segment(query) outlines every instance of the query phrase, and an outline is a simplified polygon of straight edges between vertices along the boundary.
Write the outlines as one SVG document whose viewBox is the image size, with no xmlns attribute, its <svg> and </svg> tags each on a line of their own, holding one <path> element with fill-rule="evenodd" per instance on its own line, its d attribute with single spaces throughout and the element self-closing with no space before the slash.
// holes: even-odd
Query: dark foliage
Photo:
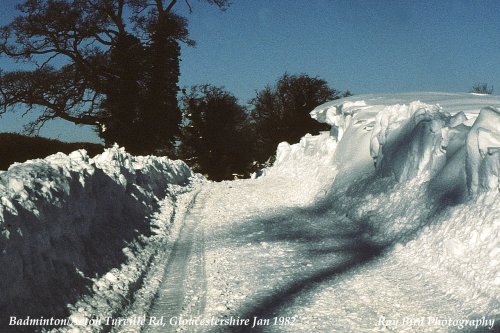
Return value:
<svg viewBox="0 0 500 333">
<path fill-rule="evenodd" d="M 181 147 L 181 157 L 198 171 L 203 173 L 213 180 L 233 179 L 235 175 L 244 175 L 248 173 L 252 159 L 252 136 L 247 114 L 245 109 L 239 105 L 236 98 L 222 88 L 209 85 L 193 86 L 189 92 L 185 91 L 182 100 L 182 108 L 185 118 L 184 135 Z"/>
<path fill-rule="evenodd" d="M 139 39 L 134 36 L 128 35 L 124 36 L 122 41 L 110 51 L 110 67 L 120 79 L 107 85 L 106 98 L 103 105 L 108 116 L 104 122 L 105 130 L 100 133 L 107 143 L 117 142 L 126 147 L 129 152 L 136 154 L 174 154 L 174 146 L 180 135 L 179 125 L 182 117 L 177 101 L 180 53 L 180 47 L 177 38 L 188 35 L 184 18 L 170 14 L 162 16 L 160 25 L 160 17 L 151 30 L 150 45 L 146 47 L 141 44 Z"/>
<path fill-rule="evenodd" d="M 15 162 L 24 162 L 29 159 L 44 158 L 49 155 L 59 152 L 62 152 L 67 154 L 78 149 L 85 149 L 91 157 L 97 154 L 102 153 L 104 148 L 102 145 L 89 143 L 67 143 L 56 140 L 39 137 L 31 137 L 13 133 L 0 133 L 0 170 L 7 170 L 10 165 Z"/>
<path fill-rule="evenodd" d="M 489 87 L 488 84 L 484 83 L 478 83 L 474 85 L 469 92 L 471 93 L 484 94 L 492 94 L 493 92 L 493 87 Z"/>
<path fill-rule="evenodd" d="M 329 126 L 317 122 L 310 117 L 309 112 L 322 103 L 342 97 L 348 96 L 350 92 L 342 93 L 329 87 L 326 81 L 316 77 L 311 77 L 305 74 L 297 75 L 290 75 L 285 73 L 276 83 L 273 87 L 269 86 L 258 92 L 256 97 L 249 102 L 254 106 L 251 113 L 255 127 L 257 147 L 256 159 L 261 163 L 270 158 L 274 153 L 277 145 L 283 141 L 294 143 L 298 142 L 301 137 L 307 133 L 316 134 L 320 131 L 328 130 Z"/>
<path fill-rule="evenodd" d="M 107 144 L 118 143 L 136 154 L 163 153 L 173 149 L 174 143 L 178 138 L 181 117 L 176 98 L 178 91 L 180 43 L 194 44 L 188 37 L 186 19 L 172 12 L 178 1 L 141 0 L 28 0 L 17 7 L 21 14 L 9 24 L 1 28 L 0 53 L 18 61 L 28 61 L 36 65 L 36 69 L 9 72 L 0 74 L 0 106 L 4 111 L 21 109 L 16 107 L 22 104 L 28 112 L 37 112 L 37 119 L 25 127 L 27 132 L 34 133 L 48 120 L 60 118 L 79 124 L 94 126 Z M 228 0 L 205 0 L 210 4 L 223 9 L 228 6 Z M 186 0 L 185 4 L 191 9 L 190 3 Z"/>
</svg>

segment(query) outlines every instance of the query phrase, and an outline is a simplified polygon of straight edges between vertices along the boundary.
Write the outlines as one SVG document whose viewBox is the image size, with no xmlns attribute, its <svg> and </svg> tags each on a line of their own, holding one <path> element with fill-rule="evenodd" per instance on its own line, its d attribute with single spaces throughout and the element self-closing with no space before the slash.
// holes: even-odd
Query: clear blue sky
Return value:
<svg viewBox="0 0 500 333">
<path fill-rule="evenodd" d="M 233 0 L 232 6 L 224 13 L 198 1 L 192 0 L 193 13 L 188 15 L 190 35 L 198 43 L 195 48 L 183 47 L 180 85 L 210 83 L 224 86 L 244 103 L 267 84 L 272 84 L 286 71 L 292 74 L 304 73 L 326 79 L 332 87 L 342 90 L 349 89 L 355 94 L 386 92 L 430 91 L 467 92 L 474 83 L 485 82 L 495 87 L 495 93 L 500 92 L 500 1 L 462 1 L 330 0 Z M 71 141 L 95 138 L 90 130 L 59 122 L 42 130 L 41 135 L 57 137 Z M 1 0 L 0 23 L 8 22 L 16 13 L 12 10 L 15 0 Z M 19 120 L 5 115 L 0 121 L 0 131 L 20 129 Z M 180 13 L 187 13 L 182 1 L 178 3 Z M 5 68 L 6 62 L 0 61 L 1 66 L 8 70 L 13 66 Z"/>
</svg>

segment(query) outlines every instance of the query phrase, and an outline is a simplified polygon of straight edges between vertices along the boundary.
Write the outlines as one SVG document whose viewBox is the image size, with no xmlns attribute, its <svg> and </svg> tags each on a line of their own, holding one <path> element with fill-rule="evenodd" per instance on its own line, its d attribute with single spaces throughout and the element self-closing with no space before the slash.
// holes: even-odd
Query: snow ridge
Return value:
<svg viewBox="0 0 500 333">
<path fill-rule="evenodd" d="M 121 251 L 124 246 L 152 233 L 149 219 L 161 201 L 171 192 L 174 185 L 184 186 L 199 177 L 192 172 L 184 162 L 170 160 L 165 157 L 134 157 L 116 146 L 91 159 L 83 149 L 67 155 L 60 153 L 45 158 L 11 166 L 8 171 L 0 173 L 0 231 L 0 289 L 2 293 L 0 300 L 0 310 L 4 316 L 46 315 L 65 314 L 64 304 L 74 302 L 79 293 L 83 292 L 93 277 L 103 274 L 126 260 L 128 254 Z"/>
<path fill-rule="evenodd" d="M 474 198 L 478 193 L 498 190 L 498 153 L 500 145 L 500 110 L 493 106 L 487 106 L 484 96 L 476 96 L 469 94 L 455 95 L 434 93 L 417 95 L 436 104 L 423 103 L 419 100 L 403 104 L 383 104 L 388 102 L 405 100 L 406 95 L 374 98 L 372 95 L 366 96 L 372 103 L 362 100 L 349 99 L 331 102 L 319 106 L 311 112 L 311 117 L 332 126 L 331 135 L 340 143 L 346 132 L 362 124 L 364 130 L 371 131 L 369 146 L 370 154 L 379 173 L 384 176 L 392 175 L 400 182 L 419 177 L 426 181 L 437 176 L 446 178 L 452 188 L 465 181 L 467 189 L 459 188 Z M 498 100 L 488 97 L 491 104 L 499 104 Z M 466 165 L 466 174 L 456 171 Z M 348 145 L 342 142 L 338 148 Z M 351 134 L 345 141 L 353 139 Z M 444 105 L 439 104 L 440 96 Z"/>
<path fill-rule="evenodd" d="M 313 118 L 332 125 L 331 138 L 309 137 L 320 142 L 334 141 L 332 155 L 320 159 L 328 162 L 311 174 L 319 175 L 326 170 L 336 170 L 322 201 L 326 205 L 332 205 L 337 214 L 346 216 L 354 224 L 362 222 L 369 225 L 371 242 L 394 248 L 396 257 L 429 271 L 438 281 L 452 275 L 465 283 L 466 287 L 454 289 L 451 293 L 469 303 L 476 311 L 498 316 L 500 273 L 498 269 L 500 226 L 500 98 L 493 96 L 473 96 L 469 94 L 419 94 L 355 97 L 323 104 L 310 113 Z M 307 158 L 301 144 L 288 146 L 281 144 L 277 152 L 289 158 L 277 160 L 277 165 L 271 168 L 277 173 L 280 168 L 287 172 L 283 162 L 290 166 L 316 169 L 315 164 Z M 305 177 L 296 181 L 299 188 L 315 182 L 315 178 Z M 326 151 L 322 146 L 318 151 Z"/>
</svg>

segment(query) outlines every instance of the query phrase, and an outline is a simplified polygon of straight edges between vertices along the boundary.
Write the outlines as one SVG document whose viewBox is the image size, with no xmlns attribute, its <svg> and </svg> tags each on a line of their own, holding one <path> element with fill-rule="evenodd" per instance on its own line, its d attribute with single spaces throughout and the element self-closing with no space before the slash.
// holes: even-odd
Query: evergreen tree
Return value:
<svg viewBox="0 0 500 333">
<path fill-rule="evenodd" d="M 481 94 L 485 94 L 489 95 L 493 94 L 493 86 L 491 87 L 487 86 L 489 85 L 485 83 L 478 83 L 474 85 L 473 86 L 469 92 L 472 93 Z"/>
<path fill-rule="evenodd" d="M 185 116 L 184 139 L 181 148 L 181 156 L 198 171 L 207 175 L 211 179 L 218 181 L 225 179 L 232 179 L 236 175 L 243 175 L 248 172 L 252 159 L 252 137 L 247 114 L 245 108 L 238 104 L 237 99 L 231 94 L 222 88 L 209 85 L 193 86 L 189 92 L 185 91 L 182 100 L 182 109 Z"/>
<path fill-rule="evenodd" d="M 327 125 L 319 123 L 311 118 L 309 114 L 315 107 L 328 101 L 343 97 L 340 92 L 329 87 L 326 81 L 316 77 L 310 77 L 306 74 L 292 75 L 285 73 L 276 83 L 274 87 L 268 86 L 258 92 L 255 98 L 250 101 L 253 108 L 251 115 L 255 125 L 257 145 L 257 160 L 262 163 L 274 154 L 277 146 L 281 142 L 286 141 L 290 143 L 295 143 L 307 133 L 316 134 L 320 131 L 330 129 Z"/>
<path fill-rule="evenodd" d="M 144 68 L 143 60 L 145 51 L 139 40 L 133 36 L 128 34 L 124 34 L 119 39 L 114 47 L 110 51 L 109 62 L 108 66 L 113 75 L 103 86 L 103 94 L 105 98 L 101 106 L 103 111 L 102 120 L 102 128 L 100 135 L 108 145 L 117 142 L 127 148 L 131 152 L 140 152 L 142 148 L 136 146 L 133 140 L 137 140 L 139 136 L 139 122 L 141 118 L 141 98 L 140 93 L 141 89 L 140 84 L 143 73 L 140 71 Z"/>
</svg>

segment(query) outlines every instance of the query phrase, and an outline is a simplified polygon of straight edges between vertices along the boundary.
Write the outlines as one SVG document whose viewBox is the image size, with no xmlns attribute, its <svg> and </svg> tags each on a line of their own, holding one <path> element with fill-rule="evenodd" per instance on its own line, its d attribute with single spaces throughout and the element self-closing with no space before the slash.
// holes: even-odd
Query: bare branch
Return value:
<svg viewBox="0 0 500 333">
<path fill-rule="evenodd" d="M 185 0 L 185 2 L 187 5 L 189 9 L 189 13 L 191 14 L 192 12 L 192 8 L 188 0 Z"/>
<path fill-rule="evenodd" d="M 165 9 L 163 12 L 167 13 L 171 11 L 175 4 L 176 4 L 177 0 L 172 0 L 169 4 Z M 160 1 L 161 3 L 161 0 L 157 0 L 157 2 Z"/>
<path fill-rule="evenodd" d="M 55 53 L 57 54 L 54 54 L 49 57 L 40 65 L 38 66 L 37 64 L 38 69 L 40 69 L 48 65 L 49 61 L 50 62 L 60 54 Z"/>
</svg>

